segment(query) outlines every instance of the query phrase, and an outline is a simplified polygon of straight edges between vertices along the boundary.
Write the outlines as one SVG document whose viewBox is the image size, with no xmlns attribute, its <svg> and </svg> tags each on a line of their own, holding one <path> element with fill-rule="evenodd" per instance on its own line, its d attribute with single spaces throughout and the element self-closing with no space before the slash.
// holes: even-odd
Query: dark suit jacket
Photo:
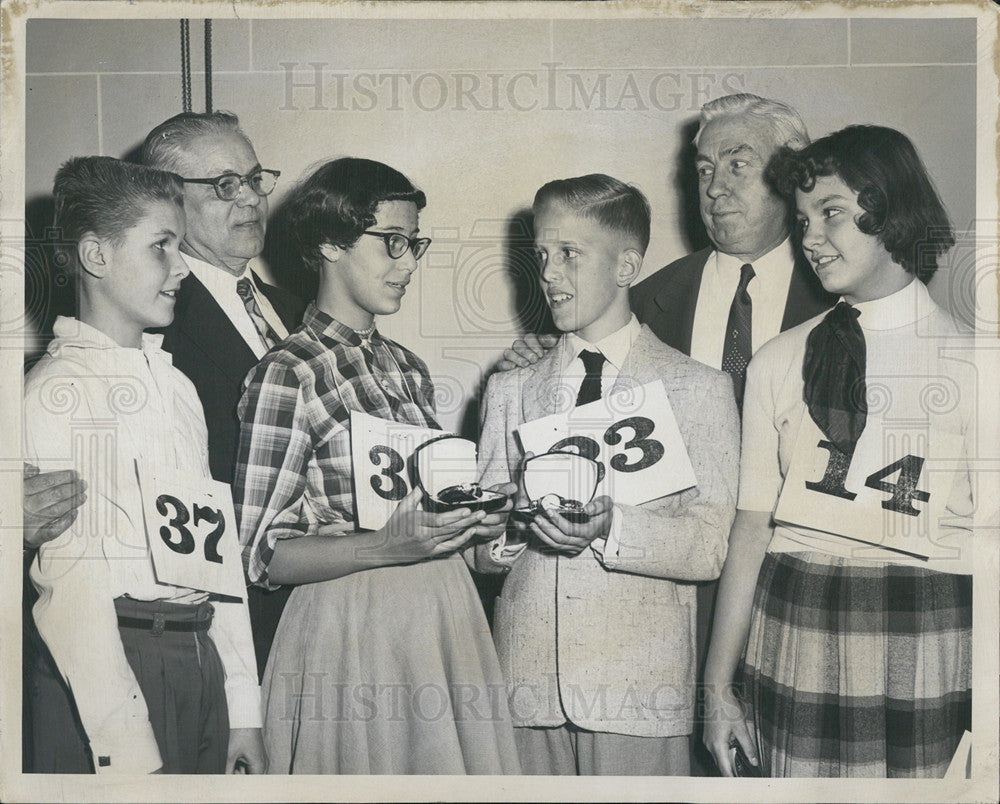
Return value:
<svg viewBox="0 0 1000 804">
<path fill-rule="evenodd" d="M 646 325 L 664 342 L 685 354 L 690 354 L 695 311 L 704 267 L 714 248 L 707 248 L 681 258 L 661 269 L 630 289 L 631 308 L 641 323 Z M 785 331 L 832 307 L 836 302 L 838 297 L 825 291 L 804 257 L 799 253 L 796 257 L 780 331 Z"/>
<path fill-rule="evenodd" d="M 259 360 L 206 288 L 192 273 L 181 282 L 176 301 L 174 320 L 164 331 L 163 348 L 172 354 L 173 362 L 194 384 L 204 409 L 209 439 L 209 454 L 211 473 L 216 480 L 232 484 L 240 425 L 237 415 L 237 406 L 241 397 L 243 380 Z M 248 589 L 248 602 L 259 675 L 262 677 L 270 648 L 284 606 L 292 587 L 288 586 L 274 593 L 265 593 L 256 586 Z M 257 286 L 270 302 L 290 333 L 300 324 L 305 304 L 290 293 L 262 282 L 254 275 Z"/>
<path fill-rule="evenodd" d="M 163 349 L 172 354 L 173 364 L 189 378 L 195 386 L 203 406 L 209 435 L 209 455 L 212 477 L 219 481 L 232 484 L 239 433 L 239 423 L 236 412 L 246 374 L 257 364 L 258 359 L 206 288 L 192 273 L 181 282 L 175 306 L 174 322 L 164 329 Z M 255 276 L 257 286 L 270 302 L 290 332 L 300 324 L 305 304 L 284 290 L 263 283 Z"/>
</svg>

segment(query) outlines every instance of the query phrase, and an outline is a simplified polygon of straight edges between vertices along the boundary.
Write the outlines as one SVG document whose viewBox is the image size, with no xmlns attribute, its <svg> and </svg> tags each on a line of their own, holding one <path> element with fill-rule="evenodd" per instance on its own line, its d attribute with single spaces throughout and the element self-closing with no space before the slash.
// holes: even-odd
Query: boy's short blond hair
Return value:
<svg viewBox="0 0 1000 804">
<path fill-rule="evenodd" d="M 537 191 L 533 203 L 535 213 L 545 205 L 553 203 L 563 204 L 583 217 L 594 220 L 609 230 L 625 238 L 643 255 L 648 247 L 651 224 L 651 209 L 648 201 L 642 192 L 635 187 L 605 174 L 589 174 L 584 176 L 551 181 L 544 185 Z"/>
</svg>

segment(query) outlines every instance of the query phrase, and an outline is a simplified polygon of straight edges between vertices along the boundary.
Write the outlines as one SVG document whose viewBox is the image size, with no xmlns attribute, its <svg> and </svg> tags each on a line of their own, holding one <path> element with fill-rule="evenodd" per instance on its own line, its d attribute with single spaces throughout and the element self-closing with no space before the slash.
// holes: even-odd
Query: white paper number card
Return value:
<svg viewBox="0 0 1000 804">
<path fill-rule="evenodd" d="M 362 529 L 376 529 L 382 526 L 412 487 L 410 475 L 410 457 L 417 447 L 429 440 L 443 436 L 442 431 L 386 420 L 358 411 L 351 411 L 351 446 L 358 524 Z"/>
<path fill-rule="evenodd" d="M 774 517 L 776 521 L 842 536 L 925 558 L 957 558 L 957 546 L 945 539 L 941 526 L 946 516 L 946 505 L 958 468 L 962 465 L 963 443 L 960 435 L 922 426 L 887 425 L 878 417 L 871 415 L 852 455 L 846 455 L 830 443 L 805 411 Z M 859 552 L 863 554 L 865 545 L 859 545 Z"/>
<path fill-rule="evenodd" d="M 240 598 L 245 597 L 245 584 L 230 486 L 207 478 L 198 478 L 196 485 L 188 478 L 154 472 L 137 464 L 137 468 L 148 541 L 157 582 Z"/>
<path fill-rule="evenodd" d="M 628 505 L 637 505 L 695 486 L 697 481 L 662 381 L 656 381 L 620 394 L 613 394 L 603 399 L 521 425 L 517 431 L 524 449 L 537 455 L 553 451 L 573 451 L 597 461 L 602 467 L 596 495 L 610 495 L 615 502 Z"/>
</svg>

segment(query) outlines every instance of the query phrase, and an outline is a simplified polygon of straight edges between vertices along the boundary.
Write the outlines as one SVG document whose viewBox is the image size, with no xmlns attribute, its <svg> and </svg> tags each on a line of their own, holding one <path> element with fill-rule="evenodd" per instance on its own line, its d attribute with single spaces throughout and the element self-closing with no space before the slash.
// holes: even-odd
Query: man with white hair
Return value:
<svg viewBox="0 0 1000 804">
<path fill-rule="evenodd" d="M 634 313 L 664 342 L 704 363 L 732 374 L 737 397 L 741 402 L 746 363 L 765 341 L 832 306 L 836 299 L 826 293 L 790 237 L 791 214 L 785 202 L 775 194 L 765 179 L 765 168 L 778 147 L 802 148 L 810 142 L 804 125 L 795 110 L 781 102 L 744 93 L 720 97 L 702 106 L 699 130 L 695 138 L 700 214 L 713 245 L 688 255 L 664 267 L 634 287 L 630 298 Z"/>
<path fill-rule="evenodd" d="M 299 324 L 305 304 L 291 294 L 260 281 L 249 265 L 263 250 L 268 211 L 268 196 L 275 186 L 278 172 L 261 166 L 252 144 L 233 113 L 180 113 L 156 126 L 145 138 L 141 159 L 147 165 L 179 174 L 183 178 L 186 233 L 181 249 L 191 272 L 181 283 L 176 300 L 174 322 L 164 330 L 163 349 L 172 354 L 173 364 L 193 382 L 203 406 L 208 429 L 210 466 L 213 479 L 231 484 L 240 429 L 236 411 L 245 377 L 265 353 Z M 263 673 L 272 639 L 291 588 L 267 593 L 252 585 L 248 590 L 248 601 L 259 673 Z"/>
</svg>

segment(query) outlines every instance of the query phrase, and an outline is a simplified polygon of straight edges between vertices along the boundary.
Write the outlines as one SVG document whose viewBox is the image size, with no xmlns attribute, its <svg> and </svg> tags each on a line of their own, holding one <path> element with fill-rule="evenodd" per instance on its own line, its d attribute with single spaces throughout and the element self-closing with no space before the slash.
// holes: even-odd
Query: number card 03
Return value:
<svg viewBox="0 0 1000 804">
<path fill-rule="evenodd" d="M 537 454 L 564 450 L 573 451 L 599 462 L 601 467 L 596 495 L 610 495 L 615 502 L 627 505 L 638 505 L 695 486 L 697 481 L 665 389 L 660 380 L 617 394 L 613 394 L 603 399 L 521 425 L 517 432 L 524 450 Z"/>
<path fill-rule="evenodd" d="M 351 448 L 358 524 L 361 528 L 374 530 L 384 525 L 401 500 L 410 492 L 409 461 L 414 450 L 425 442 L 443 435 L 443 431 L 386 420 L 358 411 L 351 411 Z"/>
<path fill-rule="evenodd" d="M 159 583 L 174 585 L 244 599 L 245 583 L 230 486 L 207 478 L 198 478 L 196 486 L 189 478 L 154 472 L 137 464 L 136 468 L 141 492 L 146 530 L 154 572 Z"/>
<path fill-rule="evenodd" d="M 947 503 L 957 471 L 963 466 L 964 445 L 961 435 L 926 426 L 887 425 L 880 417 L 871 415 L 851 457 L 833 446 L 805 411 L 774 516 L 775 521 L 837 535 L 924 558 L 959 558 L 960 546 L 946 529 Z M 859 545 L 859 556 L 864 556 L 864 545 Z"/>
</svg>

